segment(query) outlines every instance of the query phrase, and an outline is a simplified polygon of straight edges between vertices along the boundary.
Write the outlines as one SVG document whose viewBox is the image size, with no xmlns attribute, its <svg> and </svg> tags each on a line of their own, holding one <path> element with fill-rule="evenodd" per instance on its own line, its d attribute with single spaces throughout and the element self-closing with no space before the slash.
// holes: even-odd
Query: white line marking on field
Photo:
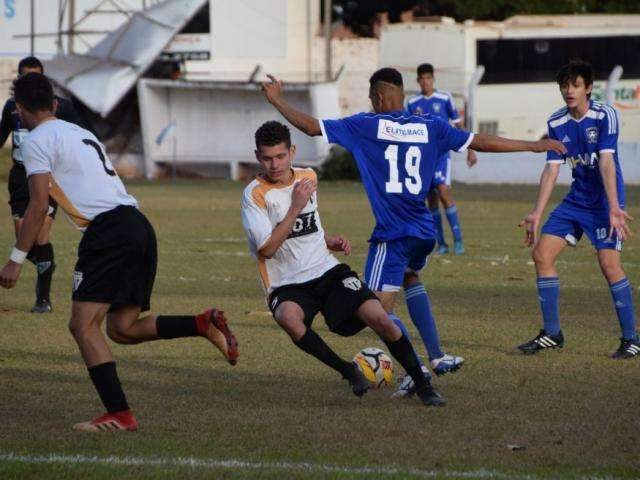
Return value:
<svg viewBox="0 0 640 480">
<path fill-rule="evenodd" d="M 346 467 L 324 464 L 285 462 L 253 462 L 234 459 L 201 459 L 190 457 L 158 458 L 106 456 L 66 455 L 52 453 L 47 455 L 20 455 L 13 453 L 0 454 L 0 462 L 15 462 L 29 464 L 98 464 L 110 466 L 156 466 L 214 469 L 218 468 L 248 470 L 279 470 L 295 472 L 320 472 L 333 473 L 389 476 L 402 474 L 422 478 L 450 478 L 534 480 L 552 477 L 539 477 L 531 475 L 516 475 L 481 469 L 472 471 L 425 470 L 415 469 L 407 469 L 388 467 Z M 588 476 L 583 478 L 593 480 L 616 480 L 617 477 Z"/>
<path fill-rule="evenodd" d="M 509 255 L 501 256 L 465 255 L 458 258 L 452 257 L 452 259 L 443 258 L 443 256 L 436 255 L 429 258 L 433 261 L 439 260 L 441 263 L 448 264 L 456 262 L 462 262 L 470 260 L 485 261 L 496 265 L 501 264 L 505 265 L 512 264 L 521 264 L 532 265 L 533 263 L 528 256 L 525 258 L 517 258 L 511 259 Z M 211 256 L 240 257 L 247 257 L 251 254 L 247 251 L 221 250 L 207 250 L 196 252 Z M 573 266 L 582 265 L 595 265 L 597 260 L 589 261 L 558 260 L 556 264 Z M 190 255 L 194 254 L 194 250 L 177 250 L 165 251 L 161 249 L 161 253 L 175 255 Z M 638 267 L 640 264 L 626 261 L 622 265 L 629 267 Z M 350 257 L 366 257 L 367 253 L 352 253 Z"/>
</svg>

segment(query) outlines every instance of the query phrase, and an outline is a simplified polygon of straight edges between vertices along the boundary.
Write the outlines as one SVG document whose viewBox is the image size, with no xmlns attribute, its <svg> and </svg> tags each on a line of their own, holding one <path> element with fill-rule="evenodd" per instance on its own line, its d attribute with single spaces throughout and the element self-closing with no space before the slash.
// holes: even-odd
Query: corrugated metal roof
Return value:
<svg viewBox="0 0 640 480">
<path fill-rule="evenodd" d="M 70 55 L 58 57 L 44 63 L 48 77 L 75 96 L 88 107 L 104 117 L 108 115 L 123 97 L 134 87 L 137 80 L 152 64 L 173 38 L 195 15 L 206 4 L 207 0 L 167 0 L 148 9 L 134 13 L 130 20 L 108 35 L 84 55 Z"/>
</svg>

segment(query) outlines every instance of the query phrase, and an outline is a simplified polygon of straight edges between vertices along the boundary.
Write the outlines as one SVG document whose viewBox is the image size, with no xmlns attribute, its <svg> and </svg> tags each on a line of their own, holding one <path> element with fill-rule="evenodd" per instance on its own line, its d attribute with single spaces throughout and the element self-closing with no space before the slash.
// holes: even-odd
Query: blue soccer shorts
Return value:
<svg viewBox="0 0 640 480">
<path fill-rule="evenodd" d="M 583 234 L 587 236 L 596 250 L 609 249 L 622 251 L 622 241 L 618 239 L 615 232 L 609 237 L 610 227 L 608 211 L 604 209 L 591 209 L 574 206 L 563 201 L 555 208 L 542 228 L 542 234 L 554 235 L 565 239 L 568 245 L 575 247 Z"/>
<path fill-rule="evenodd" d="M 404 274 L 408 271 L 419 271 L 425 266 L 428 256 L 432 251 L 436 243 L 435 239 L 423 239 L 415 237 L 405 237 L 395 240 L 370 244 L 365 270 L 365 281 L 370 289 L 374 291 L 399 291 L 403 284 Z"/>
<path fill-rule="evenodd" d="M 449 154 L 447 153 L 439 158 L 436 163 L 436 167 L 434 172 L 434 176 L 431 183 L 430 190 L 434 190 L 440 185 L 444 185 L 451 186 L 451 163 Z"/>
</svg>

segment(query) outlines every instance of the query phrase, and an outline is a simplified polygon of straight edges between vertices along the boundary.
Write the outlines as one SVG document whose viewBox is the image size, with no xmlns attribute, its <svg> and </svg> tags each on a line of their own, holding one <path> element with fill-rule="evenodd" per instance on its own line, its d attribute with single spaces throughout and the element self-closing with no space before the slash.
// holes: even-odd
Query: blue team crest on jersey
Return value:
<svg viewBox="0 0 640 480">
<path fill-rule="evenodd" d="M 383 140 L 406 143 L 429 143 L 427 127 L 422 123 L 409 123 L 403 124 L 387 119 L 382 118 L 378 120 L 378 125 L 377 138 Z"/>
<path fill-rule="evenodd" d="M 439 113 L 440 113 L 442 105 L 439 103 L 433 103 L 432 106 L 434 113 L 438 114 Z"/>
<path fill-rule="evenodd" d="M 585 130 L 586 135 L 588 143 L 597 143 L 598 139 L 598 128 L 596 127 L 590 127 Z"/>
<path fill-rule="evenodd" d="M 413 112 L 418 115 L 422 115 L 424 113 L 422 108 L 419 106 L 415 108 Z"/>
</svg>

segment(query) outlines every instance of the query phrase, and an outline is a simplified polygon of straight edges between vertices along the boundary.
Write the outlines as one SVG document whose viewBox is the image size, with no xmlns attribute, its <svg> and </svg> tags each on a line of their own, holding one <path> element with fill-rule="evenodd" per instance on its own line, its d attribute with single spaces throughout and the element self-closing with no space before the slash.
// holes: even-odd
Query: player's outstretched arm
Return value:
<svg viewBox="0 0 640 480">
<path fill-rule="evenodd" d="M 34 174 L 29 177 L 29 192 L 30 198 L 18 239 L 15 247 L 8 262 L 0 272 L 0 286 L 7 288 L 13 288 L 17 282 L 21 271 L 22 264 L 35 242 L 47 215 L 49 206 L 49 191 L 50 173 Z"/>
<path fill-rule="evenodd" d="M 272 232 L 269 238 L 259 251 L 260 255 L 269 258 L 273 257 L 282 244 L 289 236 L 300 213 L 305 207 L 317 188 L 317 183 L 307 179 L 303 179 L 294 186 L 291 205 L 287 213 L 283 219 Z"/>
<path fill-rule="evenodd" d="M 271 75 L 267 75 L 270 81 L 262 83 L 262 88 L 268 101 L 293 125 L 302 132 L 310 136 L 318 136 L 322 135 L 319 120 L 305 113 L 298 111 L 287 103 L 282 96 L 283 88 L 283 82 Z"/>
<path fill-rule="evenodd" d="M 525 227 L 525 245 L 532 246 L 536 244 L 538 240 L 538 234 L 540 221 L 545 208 L 551 196 L 559 174 L 560 163 L 547 163 L 542 173 L 540 181 L 540 186 L 536 203 L 533 211 L 522 220 L 518 226 Z"/>
<path fill-rule="evenodd" d="M 626 240 L 632 235 L 626 220 L 631 221 L 632 217 L 620 207 L 617 193 L 615 161 L 611 152 L 601 152 L 599 160 L 599 167 L 608 201 L 609 205 L 609 213 L 611 229 L 610 228 L 609 237 L 615 232 L 620 240 Z"/>
<path fill-rule="evenodd" d="M 518 152 L 529 151 L 538 153 L 541 152 L 554 151 L 561 155 L 567 154 L 567 149 L 563 143 L 557 140 L 548 138 L 536 141 L 513 140 L 497 136 L 479 133 L 475 135 L 469 147 L 477 151 L 502 153 L 503 152 Z"/>
</svg>

